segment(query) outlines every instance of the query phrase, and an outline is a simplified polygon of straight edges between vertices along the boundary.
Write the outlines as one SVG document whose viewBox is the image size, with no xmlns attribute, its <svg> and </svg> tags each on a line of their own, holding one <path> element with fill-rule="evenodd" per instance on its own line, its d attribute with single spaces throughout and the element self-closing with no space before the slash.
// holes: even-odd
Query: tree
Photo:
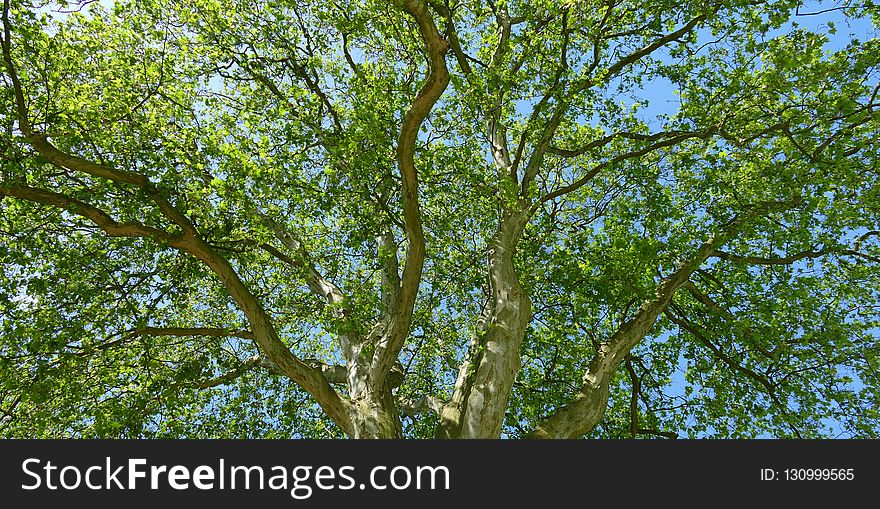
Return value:
<svg viewBox="0 0 880 509">
<path fill-rule="evenodd" d="M 880 282 L 880 212 L 878 158 L 880 44 L 874 36 L 880 12 L 872 2 L 852 0 L 808 11 L 794 0 L 668 2 L 496 0 L 484 3 L 412 0 L 332 2 L 177 0 L 71 4 L 3 0 L 0 216 L 0 433 L 6 436 L 142 437 L 197 436 L 531 438 L 690 436 L 877 437 Z"/>
</svg>

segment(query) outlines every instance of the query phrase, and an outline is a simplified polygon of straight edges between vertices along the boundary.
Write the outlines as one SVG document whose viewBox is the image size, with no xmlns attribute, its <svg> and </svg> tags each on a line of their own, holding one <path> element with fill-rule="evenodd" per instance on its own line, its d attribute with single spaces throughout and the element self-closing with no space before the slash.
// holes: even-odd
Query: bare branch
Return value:
<svg viewBox="0 0 880 509">
<path fill-rule="evenodd" d="M 259 355 L 255 355 L 247 359 L 234 369 L 226 373 L 211 379 L 202 381 L 197 383 L 197 387 L 202 390 L 228 384 L 239 378 L 256 367 L 265 367 L 265 358 Z M 273 369 L 269 371 L 279 374 L 284 374 L 272 364 Z"/>
<path fill-rule="evenodd" d="M 653 142 L 669 138 L 673 138 L 688 139 L 680 137 L 691 135 L 690 137 L 696 137 L 705 135 L 705 131 L 696 132 L 671 130 L 652 134 L 644 134 L 622 131 L 614 133 L 592 141 L 576 149 L 565 149 L 549 146 L 546 152 L 563 157 L 570 158 L 579 156 L 591 150 L 604 147 L 617 139 L 625 139 L 637 141 Z"/>
<path fill-rule="evenodd" d="M 862 252 L 855 249 L 835 248 L 825 248 L 817 251 L 813 250 L 809 250 L 783 257 L 771 257 L 745 256 L 737 255 L 721 251 L 714 252 L 712 256 L 725 260 L 740 263 L 756 265 L 774 266 L 783 265 L 790 265 L 804 259 L 812 259 L 817 258 L 831 254 L 846 255 L 864 259 L 876 263 L 880 263 L 880 258 Z"/>
<path fill-rule="evenodd" d="M 261 368 L 272 374 L 284 376 L 286 373 L 269 359 L 261 355 L 254 355 L 245 360 L 241 365 L 226 373 L 212 379 L 202 381 L 198 383 L 198 389 L 205 389 L 228 384 L 244 375 L 255 368 Z M 305 359 L 304 362 L 322 371 L 325 376 L 331 384 L 345 384 L 347 380 L 346 370 L 345 366 L 329 365 L 313 359 Z"/>
</svg>

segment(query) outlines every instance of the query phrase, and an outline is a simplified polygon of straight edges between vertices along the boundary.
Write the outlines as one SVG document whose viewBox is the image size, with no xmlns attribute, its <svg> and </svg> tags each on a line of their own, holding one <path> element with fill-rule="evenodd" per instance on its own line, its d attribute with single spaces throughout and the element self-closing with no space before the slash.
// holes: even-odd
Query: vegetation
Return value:
<svg viewBox="0 0 880 509">
<path fill-rule="evenodd" d="M 755 437 L 877 437 L 880 417 L 878 319 L 880 315 L 879 10 L 870 0 L 803 5 L 791 0 L 670 0 L 296 1 L 149 0 L 75 3 L 4 0 L 0 88 L 0 435 L 11 437 Z"/>
</svg>

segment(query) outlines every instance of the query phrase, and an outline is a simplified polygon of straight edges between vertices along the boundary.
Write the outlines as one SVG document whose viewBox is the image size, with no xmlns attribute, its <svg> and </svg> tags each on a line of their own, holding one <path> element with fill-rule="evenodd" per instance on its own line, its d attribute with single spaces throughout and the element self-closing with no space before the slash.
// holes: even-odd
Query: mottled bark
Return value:
<svg viewBox="0 0 880 509">
<path fill-rule="evenodd" d="M 660 282 L 653 296 L 642 304 L 631 318 L 623 322 L 611 337 L 601 345 L 590 364 L 583 378 L 583 385 L 574 399 L 540 422 L 528 436 L 532 438 L 576 438 L 590 431 L 602 420 L 609 395 L 609 386 L 614 374 L 629 352 L 652 329 L 657 318 L 668 305 L 676 291 L 685 284 L 692 273 L 706 260 L 722 240 L 714 237 L 701 246 L 696 255 L 691 260 L 681 263 L 678 268 Z"/>
<path fill-rule="evenodd" d="M 406 250 L 402 275 L 398 277 L 398 265 L 396 254 L 384 252 L 395 248 L 391 232 L 385 232 L 379 239 L 380 258 L 383 258 L 382 291 L 382 314 L 365 341 L 351 346 L 352 353 L 348 360 L 349 382 L 353 429 L 350 435 L 356 438 L 393 438 L 402 436 L 401 425 L 392 391 L 400 381 L 394 374 L 400 352 L 409 333 L 414 308 L 421 281 L 426 251 L 419 201 L 419 182 L 415 159 L 416 144 L 421 126 L 450 81 L 445 59 L 448 45 L 439 32 L 425 1 L 403 0 L 395 4 L 416 21 L 425 46 L 428 66 L 426 79 L 405 115 L 397 142 L 396 155 L 401 178 L 401 203 L 406 244 Z"/>
<path fill-rule="evenodd" d="M 612 335 L 599 347 L 584 376 L 582 387 L 573 399 L 539 422 L 527 436 L 531 438 L 577 438 L 591 431 L 602 419 L 607 403 L 610 383 L 617 369 L 629 353 L 652 329 L 659 315 L 667 309 L 676 291 L 688 284 L 690 276 L 727 241 L 734 237 L 744 222 L 773 211 L 786 210 L 801 202 L 800 196 L 787 201 L 761 202 L 748 207 L 742 214 L 734 218 L 699 247 L 691 258 L 680 263 L 674 271 L 660 281 L 653 296 L 642 303 L 632 317 L 624 321 Z"/>
<path fill-rule="evenodd" d="M 521 364 L 521 347 L 526 329 L 532 317 L 531 300 L 520 282 L 514 266 L 515 248 L 527 221 L 527 215 L 521 212 L 506 214 L 502 219 L 497 232 L 490 242 L 488 250 L 488 273 L 491 299 L 478 324 L 470 357 L 461 368 L 453 396 L 441 413 L 441 429 L 438 435 L 445 438 L 499 438 L 510 393 Z"/>
<path fill-rule="evenodd" d="M 392 392 L 393 388 L 390 383 L 377 391 L 367 384 L 358 384 L 358 392 L 350 394 L 351 402 L 351 409 L 352 429 L 349 433 L 350 438 L 368 438 L 372 439 L 391 438 L 402 438 L 402 427 Z"/>
</svg>

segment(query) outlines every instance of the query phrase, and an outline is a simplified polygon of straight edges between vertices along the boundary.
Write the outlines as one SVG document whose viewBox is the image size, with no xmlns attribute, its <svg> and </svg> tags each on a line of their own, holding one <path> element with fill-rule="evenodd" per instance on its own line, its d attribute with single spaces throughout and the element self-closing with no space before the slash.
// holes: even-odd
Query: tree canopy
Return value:
<svg viewBox="0 0 880 509">
<path fill-rule="evenodd" d="M 788 0 L 566 0 L 233 1 L 197 0 L 79 1 L 3 0 L 0 91 L 0 435 L 11 437 L 339 437 L 538 438 L 617 437 L 876 437 L 880 428 L 880 169 L 880 40 L 880 9 L 868 0 L 811 3 Z"/>
</svg>

